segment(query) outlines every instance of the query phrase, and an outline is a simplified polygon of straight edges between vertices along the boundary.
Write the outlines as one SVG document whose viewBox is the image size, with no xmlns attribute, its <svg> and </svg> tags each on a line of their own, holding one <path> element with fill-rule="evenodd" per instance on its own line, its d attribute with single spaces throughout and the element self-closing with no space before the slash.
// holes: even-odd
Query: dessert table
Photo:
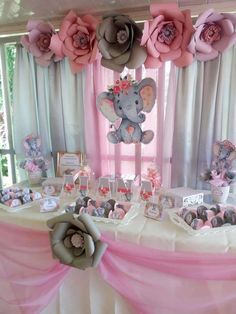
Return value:
<svg viewBox="0 0 236 314">
<path fill-rule="evenodd" d="M 57 292 L 41 312 L 43 314 L 87 314 L 113 313 L 120 314 L 141 313 L 176 314 L 191 313 L 202 314 L 216 314 L 235 313 L 234 305 L 236 300 L 236 277 L 234 273 L 236 269 L 232 269 L 232 280 L 230 276 L 223 280 L 221 274 L 215 278 L 199 273 L 204 277 L 198 279 L 196 274 L 192 278 L 169 271 L 157 272 L 157 277 L 152 277 L 154 273 L 149 273 L 152 269 L 152 264 L 142 265 L 143 273 L 136 277 L 135 270 L 135 262 L 126 273 L 128 282 L 134 279 L 137 283 L 137 287 L 141 280 L 147 276 L 146 285 L 159 290 L 153 292 L 157 302 L 152 311 L 141 310 L 147 301 L 148 296 L 139 293 L 138 298 L 142 304 L 139 310 L 135 309 L 132 299 L 132 290 L 128 297 L 119 293 L 118 283 L 109 282 L 109 274 L 104 271 L 106 263 L 100 267 L 93 269 L 80 270 L 71 268 L 63 279 Z M 224 257 L 231 255 L 236 258 L 236 228 L 219 228 L 215 231 L 199 233 L 191 235 L 182 228 L 174 224 L 166 212 L 162 221 L 158 221 L 144 217 L 143 212 L 143 207 L 137 203 L 132 218 L 117 224 L 99 222 L 95 223 L 104 236 L 114 243 L 130 243 L 143 250 L 160 250 L 164 252 L 185 252 L 189 257 L 196 253 L 202 258 L 208 258 L 209 254 L 217 254 Z M 9 212 L 0 208 L 0 226 L 8 226 L 22 229 L 35 230 L 44 233 L 49 232 L 45 221 L 59 214 L 63 209 L 68 200 L 62 200 L 60 210 L 56 212 L 46 213 L 40 213 L 38 204 L 29 207 L 19 211 Z M 28 313 L 19 308 L 18 313 L 14 307 L 14 311 L 8 310 L 8 306 L 4 299 L 0 299 L 0 312 L 9 314 Z M 191 265 L 192 269 L 198 270 L 201 265 L 196 263 L 196 265 Z M 117 256 L 117 264 L 126 257 Z M 231 202 L 235 202 L 235 195 L 231 195 Z M 5 288 L 0 280 L 0 291 Z M 0 234 L 3 238 L 2 230 L 0 228 Z M 127 251 L 127 259 L 129 259 L 129 252 Z M 215 268 L 214 261 L 212 267 Z M 175 263 L 178 264 L 178 258 Z"/>
</svg>

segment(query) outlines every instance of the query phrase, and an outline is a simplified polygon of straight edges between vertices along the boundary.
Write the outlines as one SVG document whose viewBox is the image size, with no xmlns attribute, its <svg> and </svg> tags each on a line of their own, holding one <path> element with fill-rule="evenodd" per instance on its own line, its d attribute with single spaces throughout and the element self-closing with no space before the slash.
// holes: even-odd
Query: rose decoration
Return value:
<svg viewBox="0 0 236 314">
<path fill-rule="evenodd" d="M 172 60 L 177 67 L 184 67 L 190 65 L 193 60 L 193 54 L 187 51 L 187 47 L 189 43 L 193 29 L 190 10 L 180 11 L 176 3 L 171 3 L 169 4 L 152 4 L 150 7 L 150 12 L 153 17 L 153 21 L 145 21 L 144 26 L 143 35 L 141 45 L 146 47 L 148 56 L 145 62 L 145 68 L 156 68 L 161 66 L 163 62 Z"/>
<path fill-rule="evenodd" d="M 111 14 L 104 17 L 102 22 L 97 29 L 97 33 L 98 47 L 102 55 L 101 63 L 103 66 L 118 72 L 122 72 L 125 66 L 131 69 L 137 68 L 143 64 L 145 60 L 147 55 L 145 49 L 140 46 L 140 42 L 142 35 L 142 33 L 135 22 L 126 15 Z"/>
<path fill-rule="evenodd" d="M 82 214 L 75 218 L 72 213 L 67 213 L 53 218 L 47 221 L 47 226 L 51 229 L 50 236 L 51 245 L 54 256 L 59 259 L 61 263 L 75 267 L 80 269 L 84 269 L 88 267 L 96 267 L 99 263 L 106 249 L 107 245 L 99 240 L 101 235 L 96 226 L 88 214 Z"/>
<path fill-rule="evenodd" d="M 54 52 L 56 56 L 63 58 L 65 56 L 69 57 L 71 69 L 74 74 L 82 70 L 85 65 L 89 63 L 93 63 L 97 57 L 97 50 L 96 29 L 98 21 L 94 16 L 88 15 L 82 17 L 78 17 L 74 11 L 70 11 L 66 16 L 63 21 L 59 32 L 53 35 L 51 40 L 50 47 Z"/>
<path fill-rule="evenodd" d="M 50 44 L 52 36 L 55 32 L 53 26 L 49 23 L 42 21 L 38 20 L 38 21 L 29 20 L 27 24 L 27 31 L 30 33 L 27 35 L 23 35 L 21 38 L 21 43 L 28 52 L 32 54 L 35 58 L 36 63 L 44 67 L 48 66 L 54 61 L 60 60 L 60 58 L 56 58 L 53 51 L 50 48 Z"/>
<path fill-rule="evenodd" d="M 197 20 L 195 26 L 196 31 L 195 32 L 188 47 L 189 51 L 191 51 L 195 56 L 197 60 L 204 61 L 212 60 L 218 56 L 218 54 L 230 48 L 234 44 L 236 43 L 236 34 L 234 29 L 236 22 L 236 16 L 233 14 L 216 13 L 213 9 L 209 9 L 200 15 Z"/>
</svg>

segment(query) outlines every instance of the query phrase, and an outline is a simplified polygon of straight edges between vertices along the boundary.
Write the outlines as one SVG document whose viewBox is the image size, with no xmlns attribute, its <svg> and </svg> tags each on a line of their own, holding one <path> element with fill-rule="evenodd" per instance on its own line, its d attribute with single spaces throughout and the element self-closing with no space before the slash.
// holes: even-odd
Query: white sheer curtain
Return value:
<svg viewBox="0 0 236 314">
<path fill-rule="evenodd" d="M 172 186 L 187 186 L 195 188 L 210 188 L 206 183 L 202 183 L 199 179 L 200 173 L 205 169 L 210 166 L 212 158 L 212 144 L 217 140 L 230 139 L 235 145 L 236 141 L 236 108 L 235 104 L 236 100 L 236 46 L 215 60 L 205 62 L 195 62 L 190 66 L 183 69 L 179 69 L 178 73 L 176 103 L 173 142 L 172 169 Z"/>
<path fill-rule="evenodd" d="M 42 149 L 43 153 L 47 158 L 51 158 L 51 152 L 64 151 L 73 152 L 85 150 L 84 133 L 83 91 L 84 87 L 83 75 L 75 76 L 71 73 L 68 63 L 66 59 L 59 63 L 53 63 L 47 69 L 36 65 L 32 56 L 26 52 L 24 48 L 18 46 L 17 49 L 14 82 L 13 117 L 13 127 L 14 145 L 18 162 L 24 157 L 24 152 L 22 144 L 23 138 L 29 134 L 40 135 L 42 139 Z M 48 175 L 53 175 L 53 167 L 51 167 Z M 21 180 L 24 175 L 21 171 Z"/>
<path fill-rule="evenodd" d="M 157 83 L 157 103 L 143 125 L 144 129 L 151 128 L 155 133 L 155 139 L 148 145 L 113 145 L 108 143 L 106 135 L 109 130 L 109 123 L 96 109 L 96 96 L 114 82 L 116 75 L 111 71 L 100 66 L 99 62 L 89 66 L 82 72 L 76 75 L 72 74 L 66 59 L 58 63 L 54 63 L 48 68 L 42 68 L 36 65 L 33 58 L 21 47 L 17 47 L 17 53 L 14 91 L 13 118 L 15 151 L 19 161 L 23 156 L 22 139 L 28 134 L 32 133 L 41 135 L 43 142 L 43 151 L 45 155 L 63 150 L 71 152 L 81 151 L 87 153 L 90 162 L 97 175 L 120 173 L 142 173 L 150 161 L 156 161 L 162 173 L 164 186 L 187 186 L 195 188 L 209 187 L 198 179 L 201 171 L 210 166 L 212 155 L 212 145 L 215 140 L 229 139 L 236 144 L 236 130 L 235 126 L 236 116 L 235 102 L 236 96 L 236 47 L 230 50 L 221 57 L 209 62 L 194 62 L 191 66 L 178 70 L 173 66 L 156 70 L 139 69 L 131 72 L 136 79 L 149 76 L 154 78 Z M 176 80 L 176 70 L 178 75 Z"/>
</svg>

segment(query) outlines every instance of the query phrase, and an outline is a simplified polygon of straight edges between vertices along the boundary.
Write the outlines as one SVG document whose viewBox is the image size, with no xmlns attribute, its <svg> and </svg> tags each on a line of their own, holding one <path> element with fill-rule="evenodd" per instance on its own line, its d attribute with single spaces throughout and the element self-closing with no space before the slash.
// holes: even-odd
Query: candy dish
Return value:
<svg viewBox="0 0 236 314">
<path fill-rule="evenodd" d="M 211 205 L 202 205 L 195 207 L 183 207 L 179 209 L 176 208 L 167 212 L 169 216 L 171 221 L 176 225 L 187 231 L 190 235 L 201 235 L 205 234 L 223 232 L 236 231 L 236 207 L 233 205 L 225 205 L 219 204 Z"/>
</svg>

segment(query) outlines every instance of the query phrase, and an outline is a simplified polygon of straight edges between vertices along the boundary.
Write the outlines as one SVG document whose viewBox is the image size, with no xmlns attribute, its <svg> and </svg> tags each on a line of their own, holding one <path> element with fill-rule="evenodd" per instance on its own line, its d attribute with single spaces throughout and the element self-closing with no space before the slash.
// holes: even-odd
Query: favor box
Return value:
<svg viewBox="0 0 236 314">
<path fill-rule="evenodd" d="M 184 187 L 180 187 L 178 188 L 162 190 L 161 189 L 159 196 L 159 202 L 163 204 L 163 208 L 180 207 L 192 206 L 200 204 L 204 203 L 203 202 L 203 200 L 204 194 L 193 189 Z"/>
</svg>

